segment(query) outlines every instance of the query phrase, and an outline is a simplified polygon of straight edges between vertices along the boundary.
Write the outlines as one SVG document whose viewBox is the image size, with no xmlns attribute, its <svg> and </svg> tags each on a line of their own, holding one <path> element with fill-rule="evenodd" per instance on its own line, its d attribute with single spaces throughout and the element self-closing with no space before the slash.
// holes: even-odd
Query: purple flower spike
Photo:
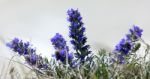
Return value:
<svg viewBox="0 0 150 79">
<path fill-rule="evenodd" d="M 139 27 L 134 25 L 132 29 L 129 30 L 129 34 L 126 35 L 127 39 L 130 41 L 138 41 L 139 39 L 140 38 L 141 38 L 143 30 L 139 28 Z"/>
<path fill-rule="evenodd" d="M 60 60 L 61 62 L 66 63 L 66 55 L 67 53 L 69 64 L 73 58 L 74 57 L 71 57 L 69 52 L 69 48 L 66 44 L 66 42 L 62 35 L 58 33 L 56 33 L 56 34 L 51 40 L 52 44 L 56 50 L 55 55 L 52 56 L 56 58 L 56 60 Z"/>
<path fill-rule="evenodd" d="M 140 45 L 135 43 L 141 38 L 143 30 L 139 28 L 139 27 L 134 25 L 132 29 L 129 29 L 129 34 L 126 35 L 126 39 L 122 39 L 119 43 L 119 44 L 116 45 L 115 51 L 119 53 L 114 53 L 118 55 L 118 58 L 119 62 L 124 62 L 125 64 L 125 58 L 124 57 L 128 55 L 130 52 L 135 51 L 135 48 L 137 50 L 140 48 L 137 49 L 136 46 L 136 45 Z"/>
<path fill-rule="evenodd" d="M 18 53 L 20 55 L 30 54 L 35 53 L 36 50 L 30 47 L 30 43 L 28 42 L 24 43 L 23 41 L 18 39 L 19 38 L 14 38 L 11 42 L 6 44 L 6 46 L 7 46 L 13 50 L 13 51 Z"/>
<path fill-rule="evenodd" d="M 34 66 L 40 69 L 42 68 L 46 69 L 46 64 L 47 66 L 48 62 L 44 61 L 42 57 L 36 54 L 36 50 L 32 48 L 31 49 L 31 44 L 28 42 L 22 42 L 24 41 L 17 39 L 19 38 L 14 38 L 12 41 L 6 44 L 8 47 L 21 56 L 23 56 L 28 64 L 31 66 Z"/>
<path fill-rule="evenodd" d="M 87 56 L 88 56 L 89 53 L 90 55 L 91 51 L 89 51 L 89 47 L 90 49 L 89 45 L 86 45 L 87 39 L 87 38 L 84 33 L 85 32 L 85 28 L 83 22 L 82 23 L 82 18 L 79 12 L 78 11 L 78 10 L 71 9 L 67 11 L 68 17 L 69 18 L 67 18 L 70 23 L 69 30 L 70 30 L 69 35 L 71 39 L 72 37 L 72 40 L 70 41 L 74 48 L 77 52 L 76 53 L 76 57 L 82 60 L 83 62 L 85 58 Z"/>
</svg>

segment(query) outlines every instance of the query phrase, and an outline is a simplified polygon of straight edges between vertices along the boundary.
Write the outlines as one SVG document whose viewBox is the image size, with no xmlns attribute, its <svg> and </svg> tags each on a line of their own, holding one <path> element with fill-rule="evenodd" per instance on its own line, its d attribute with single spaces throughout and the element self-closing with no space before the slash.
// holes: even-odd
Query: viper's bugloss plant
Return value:
<svg viewBox="0 0 150 79">
<path fill-rule="evenodd" d="M 53 55 L 55 59 L 52 58 L 49 62 L 47 57 L 44 58 L 40 55 L 36 54 L 36 49 L 32 47 L 31 43 L 29 42 L 24 42 L 21 40 L 17 38 L 15 38 L 6 45 L 13 51 L 20 57 L 20 56 L 24 57 L 25 62 L 27 62 L 27 68 L 32 69 L 30 70 L 36 74 L 30 74 L 31 72 L 28 73 L 31 75 L 36 76 L 38 77 L 22 78 L 24 79 L 149 79 L 150 77 L 150 58 L 149 60 L 150 55 L 149 53 L 150 49 L 150 45 L 145 42 L 142 38 L 142 34 L 143 30 L 134 24 L 133 28 L 129 29 L 129 33 L 123 38 L 121 40 L 115 47 L 116 48 L 112 51 L 108 51 L 104 49 L 99 50 L 99 52 L 94 54 L 90 52 L 90 47 L 87 43 L 86 45 L 87 39 L 85 35 L 85 29 L 79 10 L 69 9 L 67 13 L 68 14 L 68 18 L 67 18 L 70 23 L 69 28 L 69 36 L 71 39 L 70 41 L 73 46 L 73 54 L 67 45 L 67 43 L 63 36 L 61 34 L 57 33 L 50 40 L 55 50 L 55 54 Z M 12 79 L 16 78 L 11 75 L 15 68 L 11 68 L 10 72 Z M 137 53 L 141 53 L 146 55 L 138 57 Z M 141 46 L 143 51 L 138 52 Z M 18 71 L 17 73 L 16 77 L 17 75 L 18 77 Z M 7 78 L 3 78 L 1 79 L 5 79 Z M 23 65 L 25 64 L 20 64 Z"/>
<path fill-rule="evenodd" d="M 138 47 L 137 49 L 137 45 L 140 45 L 140 43 L 136 43 L 141 37 L 143 30 L 139 28 L 139 27 L 134 25 L 133 28 L 132 27 L 129 31 L 129 34 L 126 35 L 126 38 L 124 38 L 119 42 L 120 43 L 116 45 L 115 51 L 119 52 L 117 54 L 118 57 L 117 58 L 119 59 L 119 63 L 125 63 L 125 55 L 126 57 L 129 53 L 134 51 L 134 52 L 140 48 Z"/>
<path fill-rule="evenodd" d="M 70 63 L 72 61 L 73 57 L 73 53 L 69 53 L 69 48 L 66 44 L 66 42 L 62 35 L 58 33 L 56 33 L 56 34 L 51 40 L 52 44 L 56 50 L 55 55 L 54 55 L 56 59 L 56 60 L 60 60 L 61 62 L 66 63 L 66 58 L 68 58 L 68 62 Z M 67 56 L 69 57 L 66 57 Z"/>
<path fill-rule="evenodd" d="M 36 50 L 30 47 L 30 43 L 28 42 L 24 43 L 23 41 L 18 39 L 19 38 L 15 38 L 9 43 L 7 43 L 7 46 L 13 50 L 13 51 L 18 53 L 20 55 L 32 54 L 36 52 Z"/>
<path fill-rule="evenodd" d="M 89 50 L 90 46 L 86 44 L 87 40 L 87 37 L 85 35 L 85 29 L 83 21 L 82 23 L 82 18 L 79 12 L 78 11 L 78 10 L 71 9 L 67 11 L 68 15 L 68 18 L 67 18 L 70 23 L 69 30 L 70 30 L 69 33 L 69 37 L 73 40 L 70 41 L 74 48 L 76 52 L 75 54 L 77 58 L 82 59 L 80 60 L 84 60 L 86 56 L 92 52 Z"/>
<path fill-rule="evenodd" d="M 21 40 L 17 38 L 14 38 L 12 41 L 6 44 L 8 47 L 21 56 L 23 56 L 28 64 L 32 66 L 35 66 L 40 69 L 47 69 L 48 65 L 48 62 L 44 61 L 44 60 L 41 56 L 36 54 L 36 49 L 31 47 L 32 45 L 28 42 L 24 42 Z"/>
</svg>

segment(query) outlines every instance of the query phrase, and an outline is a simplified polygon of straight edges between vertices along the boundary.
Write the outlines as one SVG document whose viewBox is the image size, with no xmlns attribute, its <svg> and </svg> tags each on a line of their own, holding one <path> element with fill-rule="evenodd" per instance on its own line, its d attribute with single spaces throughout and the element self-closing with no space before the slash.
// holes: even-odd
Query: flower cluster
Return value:
<svg viewBox="0 0 150 79">
<path fill-rule="evenodd" d="M 122 39 L 119 43 L 119 44 L 116 45 L 115 51 L 119 52 L 118 57 L 120 63 L 123 63 L 124 61 L 124 57 L 130 53 L 128 52 L 133 52 L 133 50 L 136 51 L 134 49 L 138 50 L 137 49 L 137 45 L 139 45 L 139 43 L 137 44 L 134 42 L 138 41 L 139 38 L 141 38 L 142 32 L 144 30 L 141 29 L 137 26 L 133 26 L 133 28 L 129 30 L 129 34 L 126 35 L 126 39 Z"/>
<path fill-rule="evenodd" d="M 56 60 L 59 60 L 64 63 L 66 62 L 66 58 L 68 58 L 68 60 L 70 63 L 73 58 L 73 54 L 71 53 L 69 53 L 69 48 L 66 44 L 66 42 L 62 35 L 58 34 L 60 33 L 55 33 L 57 34 L 51 39 L 52 44 L 57 51 L 56 51 L 54 56 L 56 57 Z M 66 57 L 67 56 L 69 57 Z"/>
<path fill-rule="evenodd" d="M 32 66 L 38 66 L 36 67 L 40 69 L 43 68 L 47 68 L 47 66 L 48 62 L 45 62 L 42 57 L 36 54 L 36 50 L 32 48 L 31 49 L 31 44 L 28 42 L 26 42 L 26 43 L 21 40 L 17 39 L 19 38 L 14 38 L 11 42 L 6 44 L 9 48 L 10 48 L 15 52 L 16 52 L 21 56 L 23 56 L 28 64 Z"/>
<path fill-rule="evenodd" d="M 23 43 L 23 41 L 18 39 L 19 38 L 15 38 L 9 43 L 7 43 L 7 46 L 12 49 L 13 49 L 14 52 L 18 52 L 19 56 L 20 55 L 33 54 L 36 50 L 29 47 L 30 45 L 30 43 L 29 42 Z"/>
<path fill-rule="evenodd" d="M 116 49 L 115 50 L 122 53 L 122 54 L 127 55 L 131 49 L 132 47 L 132 43 L 124 39 L 123 38 L 117 46 L 116 44 Z"/>
<path fill-rule="evenodd" d="M 116 45 L 115 51 L 120 52 L 118 53 L 117 54 L 117 58 L 119 63 L 124 63 L 125 61 L 124 57 L 129 54 L 130 50 L 132 49 L 133 45 L 132 43 L 124 39 L 123 39 L 119 42 L 120 43 Z"/>
<path fill-rule="evenodd" d="M 47 69 L 48 67 L 48 63 L 49 65 L 48 59 L 44 58 L 41 56 L 34 53 L 35 54 L 27 55 L 24 56 L 26 61 L 29 65 L 34 66 L 40 69 Z"/>
<path fill-rule="evenodd" d="M 126 35 L 127 39 L 130 41 L 135 42 L 133 41 L 138 41 L 139 39 L 140 38 L 141 38 L 143 30 L 139 28 L 139 27 L 134 25 L 133 27 L 134 28 L 129 30 L 129 34 Z"/>
<path fill-rule="evenodd" d="M 68 51 L 68 46 L 66 46 L 66 42 L 65 39 L 62 37 L 63 36 L 58 33 L 56 33 L 56 34 L 51 40 L 53 46 L 54 44 L 54 48 L 57 50 L 67 49 Z"/>
<path fill-rule="evenodd" d="M 69 17 L 68 18 L 69 23 L 70 21 L 69 31 L 70 29 L 69 35 L 71 39 L 72 37 L 71 44 L 73 44 L 74 48 L 76 51 L 76 57 L 82 59 L 80 60 L 84 60 L 87 55 L 90 54 L 91 51 L 89 51 L 89 47 L 90 49 L 89 45 L 86 45 L 87 38 L 86 37 L 84 34 L 85 30 L 85 27 L 83 25 L 82 18 L 79 12 L 77 11 L 79 10 L 75 10 L 72 9 L 68 10 L 68 12 L 67 12 Z"/>
</svg>

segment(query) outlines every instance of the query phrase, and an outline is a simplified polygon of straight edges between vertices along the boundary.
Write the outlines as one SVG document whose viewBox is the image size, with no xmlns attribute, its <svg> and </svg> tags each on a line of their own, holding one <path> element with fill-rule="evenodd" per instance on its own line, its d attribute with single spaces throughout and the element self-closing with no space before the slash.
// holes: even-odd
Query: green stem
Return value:
<svg viewBox="0 0 150 79">
<path fill-rule="evenodd" d="M 11 62 L 16 55 L 15 55 L 13 56 L 12 56 L 8 64 L 6 71 L 4 78 L 6 79 L 7 74 L 9 67 L 11 63 Z"/>
</svg>

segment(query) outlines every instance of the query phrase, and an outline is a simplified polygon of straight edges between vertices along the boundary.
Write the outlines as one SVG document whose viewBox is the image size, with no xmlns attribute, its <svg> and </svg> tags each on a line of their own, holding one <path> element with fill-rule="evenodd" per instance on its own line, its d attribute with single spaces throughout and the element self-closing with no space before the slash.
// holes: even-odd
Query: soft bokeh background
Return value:
<svg viewBox="0 0 150 79">
<path fill-rule="evenodd" d="M 126 33 L 128 33 L 128 29 L 132 27 L 134 24 L 139 26 L 144 29 L 143 36 L 142 36 L 146 41 L 150 43 L 150 36 L 149 38 L 150 30 L 150 1 L 148 0 L 0 0 L 0 40 L 1 38 L 0 45 L 0 62 L 1 60 L 2 64 L 5 57 L 10 57 L 10 50 L 6 47 L 4 43 L 9 41 L 15 37 L 17 37 L 26 41 L 29 41 L 34 45 L 32 46 L 37 48 L 37 53 L 41 54 L 44 56 L 51 57 L 51 55 L 54 51 L 54 50 L 50 42 L 50 38 L 54 36 L 57 32 L 62 34 L 69 44 L 69 40 L 68 33 L 69 31 L 68 26 L 69 24 L 66 19 L 67 15 L 67 10 L 71 8 L 78 9 L 83 17 L 83 22 L 85 23 L 86 31 L 86 35 L 88 38 L 88 44 L 90 44 L 92 48 L 91 50 L 97 51 L 97 50 L 101 48 L 105 48 L 110 50 L 114 50 L 113 49 L 116 43 L 122 38 L 123 38 Z"/>
</svg>

